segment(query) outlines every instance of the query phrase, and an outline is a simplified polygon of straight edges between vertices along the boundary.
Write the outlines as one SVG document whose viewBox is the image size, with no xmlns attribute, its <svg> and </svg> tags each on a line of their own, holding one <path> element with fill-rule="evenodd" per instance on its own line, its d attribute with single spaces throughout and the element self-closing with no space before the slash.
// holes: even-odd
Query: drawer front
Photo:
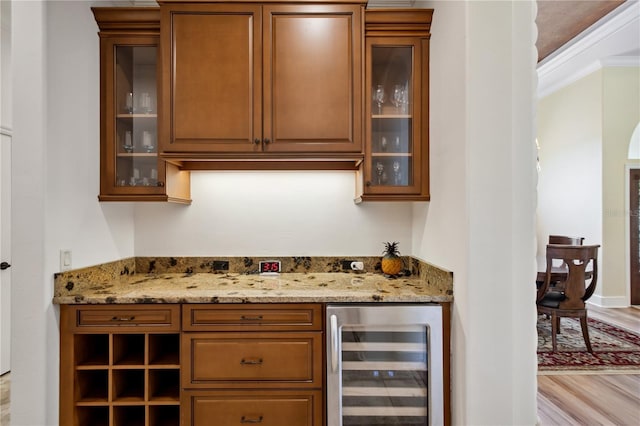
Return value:
<svg viewBox="0 0 640 426">
<path fill-rule="evenodd" d="M 322 332 L 284 333 L 244 333 L 240 334 L 220 333 L 184 333 L 182 349 L 184 358 L 188 364 L 183 370 L 183 388 L 242 387 L 321 387 L 322 381 Z"/>
<path fill-rule="evenodd" d="M 322 306 L 318 304 L 259 304 L 250 306 L 244 305 L 185 305 L 183 309 L 183 318 L 184 330 L 189 331 L 289 331 L 322 330 Z"/>
<path fill-rule="evenodd" d="M 153 330 L 176 331 L 180 330 L 180 305 L 157 305 L 151 306 L 129 305 L 120 305 L 116 306 L 112 305 L 94 305 L 92 306 L 74 307 L 75 311 L 75 325 L 77 329 L 83 331 L 102 330 L 106 327 L 131 328 L 137 331 Z"/>
<path fill-rule="evenodd" d="M 229 391 L 224 393 L 218 392 L 184 392 L 182 402 L 185 424 L 196 426 L 232 426 L 257 424 L 261 426 L 322 426 L 322 395 L 320 391 L 283 391 L 255 392 L 249 391 L 241 393 Z"/>
</svg>

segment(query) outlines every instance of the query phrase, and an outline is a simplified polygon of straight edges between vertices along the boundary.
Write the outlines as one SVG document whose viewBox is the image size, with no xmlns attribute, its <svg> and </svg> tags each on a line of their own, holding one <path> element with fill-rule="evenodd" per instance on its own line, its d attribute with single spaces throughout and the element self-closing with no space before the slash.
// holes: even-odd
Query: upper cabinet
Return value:
<svg viewBox="0 0 640 426">
<path fill-rule="evenodd" d="M 365 157 L 361 172 L 363 185 L 359 190 L 357 201 L 376 200 L 408 200 L 419 201 L 429 200 L 429 50 L 430 26 L 433 11 L 424 9 L 400 10 L 373 9 L 365 12 L 365 123 Z"/>
<path fill-rule="evenodd" d="M 99 201 L 168 201 L 190 203 L 189 171 L 181 171 L 174 165 L 168 164 L 158 156 L 157 128 L 158 107 L 157 103 L 159 32 L 159 8 L 92 8 L 100 30 L 100 81 L 101 107 L 100 140 L 101 145 Z"/>
<path fill-rule="evenodd" d="M 362 134 L 362 22 L 363 6 L 354 2 L 294 4 L 285 2 L 275 3 L 190 3 L 159 1 L 161 5 L 161 22 L 162 76 L 160 106 L 160 148 L 163 156 L 179 164 L 182 160 L 267 159 L 350 159 L 358 161 L 363 157 Z"/>
</svg>

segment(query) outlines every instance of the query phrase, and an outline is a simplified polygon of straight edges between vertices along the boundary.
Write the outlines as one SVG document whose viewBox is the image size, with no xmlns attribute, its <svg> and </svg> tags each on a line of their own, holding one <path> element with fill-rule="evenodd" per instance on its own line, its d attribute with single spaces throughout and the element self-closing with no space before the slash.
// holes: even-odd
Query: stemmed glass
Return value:
<svg viewBox="0 0 640 426">
<path fill-rule="evenodd" d="M 403 104 L 404 90 L 402 86 L 398 84 L 394 86 L 394 88 L 392 98 L 392 102 L 398 111 Z"/>
<path fill-rule="evenodd" d="M 394 183 L 395 185 L 399 185 L 401 184 L 401 180 L 400 165 L 399 161 L 394 161 L 392 166 L 394 174 Z"/>
<path fill-rule="evenodd" d="M 374 90 L 373 99 L 376 103 L 378 108 L 378 114 L 382 114 L 382 105 L 384 104 L 386 97 L 385 91 L 384 90 L 384 86 L 380 84 L 378 84 Z"/>
<path fill-rule="evenodd" d="M 384 171 L 384 166 L 382 162 L 378 161 L 376 164 L 377 184 L 380 185 L 383 183 L 384 177 L 383 179 Z"/>
</svg>

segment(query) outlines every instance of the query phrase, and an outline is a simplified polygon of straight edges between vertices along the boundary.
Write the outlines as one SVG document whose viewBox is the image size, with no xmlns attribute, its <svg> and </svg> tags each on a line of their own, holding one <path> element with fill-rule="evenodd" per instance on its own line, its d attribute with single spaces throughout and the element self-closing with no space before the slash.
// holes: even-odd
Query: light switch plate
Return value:
<svg viewBox="0 0 640 426">
<path fill-rule="evenodd" d="M 62 271 L 66 271 L 72 269 L 72 251 L 69 249 L 61 249 L 60 252 L 60 270 Z"/>
</svg>

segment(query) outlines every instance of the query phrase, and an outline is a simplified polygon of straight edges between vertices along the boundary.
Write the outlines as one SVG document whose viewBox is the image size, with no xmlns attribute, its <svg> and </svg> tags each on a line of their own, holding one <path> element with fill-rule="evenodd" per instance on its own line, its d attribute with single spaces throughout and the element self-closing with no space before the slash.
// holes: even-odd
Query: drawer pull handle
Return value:
<svg viewBox="0 0 640 426">
<path fill-rule="evenodd" d="M 258 321 L 263 319 L 263 315 L 251 316 L 242 315 L 241 318 L 242 320 L 251 321 Z"/>
<path fill-rule="evenodd" d="M 261 358 L 253 360 L 249 359 L 248 360 L 243 358 L 240 362 L 240 364 L 245 365 L 260 365 L 263 363 L 263 359 Z"/>
<path fill-rule="evenodd" d="M 259 416 L 258 418 L 249 418 L 243 415 L 240 422 L 243 423 L 253 423 L 253 424 L 257 423 L 261 423 L 263 419 L 263 416 Z"/>
<path fill-rule="evenodd" d="M 131 316 L 127 317 L 123 316 L 117 317 L 119 316 L 116 316 L 112 317 L 111 321 L 120 322 L 126 322 L 135 320 L 135 316 Z"/>
</svg>

